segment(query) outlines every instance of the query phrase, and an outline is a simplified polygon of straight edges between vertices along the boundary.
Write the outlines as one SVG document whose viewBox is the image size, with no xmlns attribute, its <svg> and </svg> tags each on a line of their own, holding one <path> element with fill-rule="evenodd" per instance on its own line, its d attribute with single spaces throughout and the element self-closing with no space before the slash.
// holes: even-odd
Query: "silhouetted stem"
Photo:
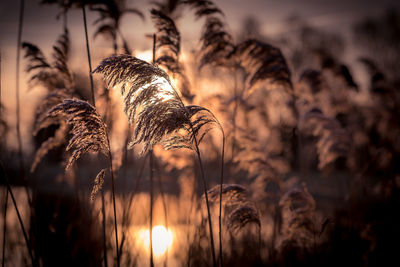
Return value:
<svg viewBox="0 0 400 267">
<path fill-rule="evenodd" d="M 17 45 L 16 68 L 16 86 L 15 90 L 16 96 L 15 94 L 16 100 L 16 128 L 18 148 L 19 167 L 20 171 L 20 176 L 24 180 L 25 184 L 24 186 L 27 194 L 28 202 L 31 206 L 32 202 L 29 192 L 27 182 L 25 175 L 22 148 L 21 134 L 20 127 L 20 95 L 19 97 L 20 89 L 19 83 L 20 77 L 19 79 L 20 59 L 20 53 L 22 33 L 23 26 L 24 6 L 25 1 L 21 0 L 19 18 L 18 30 Z"/>
<path fill-rule="evenodd" d="M 150 267 L 154 267 L 153 254 L 152 234 L 152 229 L 153 209 L 153 152 L 152 148 L 149 152 L 149 161 L 150 181 L 150 226 L 149 232 L 150 238 L 149 243 L 150 241 Z M 152 58 L 153 63 L 154 65 L 156 59 L 155 56 L 156 38 L 156 34 L 153 34 L 153 39 Z"/>
<path fill-rule="evenodd" d="M 117 265 L 118 267 L 120 266 L 119 249 L 118 236 L 117 219 L 116 210 L 115 191 L 115 187 L 114 174 L 112 161 L 112 157 L 110 147 L 111 149 L 110 144 L 108 136 L 108 133 L 107 136 L 107 140 L 109 149 L 108 153 L 110 165 L 111 178 L 112 182 L 112 195 L 113 205 L 114 219 L 115 235 L 116 247 Z"/>
<path fill-rule="evenodd" d="M 90 87 L 92 94 L 92 104 L 96 109 L 96 101 L 94 93 L 94 89 L 92 71 L 92 62 L 90 57 L 90 53 L 89 40 L 87 30 L 86 16 L 85 3 L 82 3 L 83 24 L 85 29 L 86 49 L 87 54 L 88 58 L 89 69 Z M 108 134 L 107 132 L 108 149 L 110 164 L 110 168 L 112 183 L 112 192 L 114 208 L 115 233 L 117 256 L 117 263 L 119 267 L 118 241 L 118 236 L 116 224 L 117 219 L 116 216 L 115 208 L 114 185 L 114 175 L 112 165 L 112 159 L 110 149 L 111 151 L 110 143 L 108 140 Z M 106 267 L 108 266 L 107 257 L 106 230 L 106 215 L 104 199 L 104 192 L 101 188 L 101 208 L 103 216 L 103 240 L 104 266 Z"/>
<path fill-rule="evenodd" d="M 95 107 L 95 98 L 93 82 L 92 70 L 91 61 L 90 51 L 88 37 L 87 25 L 86 16 L 85 5 L 83 2 L 82 6 L 83 18 L 84 22 L 85 36 L 86 40 L 87 58 L 88 56 L 89 72 L 90 82 L 92 94 L 92 103 Z"/>
<path fill-rule="evenodd" d="M 215 251 L 213 233 L 212 227 L 211 214 L 209 204 L 207 189 L 207 183 L 205 179 L 204 170 L 201 158 L 200 151 L 198 146 L 198 142 L 196 136 L 193 136 L 195 145 L 195 148 L 198 160 L 200 166 L 201 176 L 203 184 L 205 197 L 207 210 L 209 226 L 210 236 L 210 242 L 212 255 L 213 261 L 213 266 L 215 267 L 217 266 L 216 261 Z M 193 128 L 192 131 L 193 133 Z"/>
<path fill-rule="evenodd" d="M 105 204 L 104 197 L 104 191 L 102 187 L 100 191 L 101 191 L 102 209 L 102 218 L 103 236 L 103 246 L 104 262 L 104 266 L 107 267 L 108 267 L 107 249 L 106 240 L 106 214 L 105 207 L 104 202 Z"/>
<path fill-rule="evenodd" d="M 35 261 L 34 257 L 30 248 L 30 243 L 20 214 L 15 198 L 8 180 L 4 172 L 3 175 L 2 175 L 7 187 L 7 189 L 11 197 L 14 207 L 16 211 L 17 216 L 21 229 L 23 233 L 24 238 L 29 255 L 31 260 L 32 266 L 37 266 Z M 1 167 L 3 171 L 4 169 L 3 164 L 1 162 Z"/>
<path fill-rule="evenodd" d="M 222 136 L 223 134 L 222 146 L 221 165 L 220 185 L 220 194 L 219 213 L 219 250 L 220 266 L 222 267 L 223 265 L 223 259 L 222 240 L 222 188 L 224 181 L 224 163 L 225 143 L 225 135 L 221 126 Z"/>
<path fill-rule="evenodd" d="M 234 104 L 232 118 L 232 149 L 231 153 L 232 153 L 231 157 L 231 161 L 233 161 L 235 153 L 236 141 L 236 131 L 237 127 L 236 122 L 237 112 L 239 104 L 238 102 L 237 81 L 237 75 L 235 71 L 234 73 Z"/>
<path fill-rule="evenodd" d="M 150 240 L 149 238 L 150 244 L 150 266 L 152 267 L 154 266 L 153 255 L 152 233 L 153 223 L 153 150 L 150 150 L 149 152 L 149 156 L 150 160 L 149 160 L 150 180 L 150 223 L 149 228 Z"/>
</svg>

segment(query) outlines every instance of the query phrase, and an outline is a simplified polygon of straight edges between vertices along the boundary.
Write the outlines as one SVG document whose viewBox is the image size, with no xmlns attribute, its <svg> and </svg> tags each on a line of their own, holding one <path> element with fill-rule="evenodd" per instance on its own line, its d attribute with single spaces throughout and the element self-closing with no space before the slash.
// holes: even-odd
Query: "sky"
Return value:
<svg viewBox="0 0 400 267">
<path fill-rule="evenodd" d="M 261 24 L 261 32 L 268 36 L 278 35 L 293 30 L 288 28 L 285 22 L 288 17 L 295 15 L 302 17 L 306 22 L 315 27 L 332 31 L 344 31 L 351 28 L 352 23 L 366 16 L 376 16 L 381 14 L 389 8 L 400 8 L 400 0 L 382 0 L 378 1 L 360 0 L 214 0 L 215 4 L 223 10 L 229 30 L 233 32 L 237 32 L 244 18 L 250 16 L 255 17 Z M 9 123 L 13 133 L 15 126 L 15 64 L 19 8 L 20 0 L 0 2 L 0 44 L 2 71 L 2 99 L 7 111 Z M 25 0 L 25 9 L 22 41 L 28 41 L 37 45 L 46 53 L 50 50 L 55 41 L 62 32 L 62 21 L 55 18 L 59 11 L 56 6 L 40 6 L 37 0 Z M 128 0 L 127 7 L 134 7 L 142 11 L 147 16 L 144 22 L 138 16 L 128 15 L 123 18 L 121 30 L 132 47 L 138 52 L 151 49 L 152 41 L 144 36 L 154 31 L 148 12 L 151 7 L 150 0 Z M 86 57 L 84 38 L 84 31 L 82 25 L 82 10 L 72 10 L 68 16 L 68 22 L 72 43 L 72 68 L 87 72 L 88 68 L 86 61 L 82 63 L 81 58 L 84 53 Z M 21 79 L 21 103 L 25 103 L 22 107 L 22 134 L 27 135 L 30 126 L 29 121 L 37 100 L 45 92 L 38 90 L 28 90 L 26 83 L 27 77 L 24 72 L 25 63 L 22 59 L 20 71 Z M 195 21 L 191 10 L 185 8 L 177 25 L 181 32 L 183 43 L 183 49 L 190 49 L 198 44 L 202 21 Z M 105 51 L 111 53 L 109 42 L 99 39 L 93 40 L 94 27 L 91 25 L 98 15 L 88 11 L 89 31 L 93 61 L 92 65 L 96 67 Z M 14 143 L 12 138 L 16 134 L 11 134 L 11 143 Z"/>
</svg>

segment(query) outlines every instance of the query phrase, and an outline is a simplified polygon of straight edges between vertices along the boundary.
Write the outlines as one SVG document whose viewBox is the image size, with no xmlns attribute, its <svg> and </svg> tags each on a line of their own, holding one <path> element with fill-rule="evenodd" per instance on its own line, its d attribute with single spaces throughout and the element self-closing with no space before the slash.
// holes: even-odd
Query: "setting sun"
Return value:
<svg viewBox="0 0 400 267">
<path fill-rule="evenodd" d="M 169 229 L 167 230 L 164 226 L 160 225 L 153 227 L 152 233 L 153 247 L 153 252 L 156 257 L 163 255 L 166 251 L 172 245 L 173 241 L 172 233 Z M 139 235 L 142 240 L 142 241 L 143 246 L 147 249 L 148 248 L 150 244 L 149 243 L 150 237 L 148 228 L 147 230 L 143 229 L 144 230 L 141 230 Z"/>
</svg>

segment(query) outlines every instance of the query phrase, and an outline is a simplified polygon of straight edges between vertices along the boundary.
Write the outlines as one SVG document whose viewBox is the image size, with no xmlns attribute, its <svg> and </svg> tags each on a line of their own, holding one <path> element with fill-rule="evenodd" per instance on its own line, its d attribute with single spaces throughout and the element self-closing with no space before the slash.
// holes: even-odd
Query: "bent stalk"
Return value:
<svg viewBox="0 0 400 267">
<path fill-rule="evenodd" d="M 204 191 L 206 203 L 208 217 L 210 236 L 210 242 L 212 255 L 213 261 L 213 266 L 215 267 L 217 266 L 216 261 L 215 251 L 213 234 L 211 216 L 209 204 L 207 189 L 207 183 L 205 179 L 204 170 L 201 157 L 197 139 L 194 135 L 195 148 L 198 160 L 200 166 L 201 176 L 203 184 Z"/>
</svg>

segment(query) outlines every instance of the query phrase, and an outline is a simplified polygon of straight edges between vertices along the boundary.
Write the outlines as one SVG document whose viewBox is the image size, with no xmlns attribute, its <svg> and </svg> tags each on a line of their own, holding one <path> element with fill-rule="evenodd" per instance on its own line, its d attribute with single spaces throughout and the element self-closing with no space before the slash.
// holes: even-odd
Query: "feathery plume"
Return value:
<svg viewBox="0 0 400 267">
<path fill-rule="evenodd" d="M 336 79 L 338 79 L 342 80 L 344 84 L 347 88 L 355 91 L 359 91 L 358 86 L 354 81 L 351 73 L 348 67 L 345 65 L 341 63 L 336 61 L 332 55 L 327 51 L 323 49 L 317 49 L 313 52 L 315 53 L 319 60 L 320 66 L 322 70 L 331 70 L 334 75 Z"/>
<path fill-rule="evenodd" d="M 26 70 L 29 74 L 31 72 L 36 71 L 36 73 L 30 77 L 29 81 L 32 87 L 38 85 L 36 84 L 42 83 L 46 88 L 51 89 L 57 87 L 58 81 L 56 75 L 52 70 L 52 66 L 48 63 L 46 58 L 40 49 L 36 45 L 26 42 L 22 42 L 22 48 L 25 49 L 25 53 L 24 58 L 28 59 L 28 64 Z"/>
<path fill-rule="evenodd" d="M 236 184 L 223 184 L 222 187 L 222 200 L 224 204 L 224 205 L 231 206 L 242 204 L 247 201 L 248 195 L 247 189 L 244 187 L 240 185 Z M 209 190 L 208 189 L 209 202 L 212 203 L 219 203 L 221 185 L 217 185 Z"/>
<path fill-rule="evenodd" d="M 69 141 L 66 151 L 73 149 L 72 154 L 68 160 L 66 167 L 68 170 L 76 160 L 79 159 L 82 154 L 90 152 L 100 152 L 107 156 L 109 151 L 109 148 L 106 135 L 106 126 L 94 107 L 89 104 L 88 102 L 76 99 L 66 99 L 63 103 L 59 104 L 48 111 L 46 115 L 40 119 L 39 127 L 45 125 L 49 125 L 49 121 L 61 119 L 66 120 L 67 124 L 71 125 L 72 129 L 70 130 L 72 137 Z"/>
<path fill-rule="evenodd" d="M 90 10 L 100 13 L 100 17 L 94 21 L 94 25 L 99 25 L 95 32 L 94 37 L 98 36 L 99 34 L 103 34 L 104 36 L 109 37 L 113 40 L 114 52 L 116 53 L 118 49 L 117 36 L 119 36 L 122 40 L 122 45 L 125 53 L 131 54 L 131 50 L 120 29 L 120 24 L 122 17 L 126 14 L 133 14 L 139 17 L 144 21 L 144 15 L 140 10 L 131 7 L 127 7 L 126 0 L 111 0 L 107 1 L 94 1 L 94 3 L 87 2 L 86 4 L 90 5 Z"/>
<path fill-rule="evenodd" d="M 370 59 L 366 58 L 360 58 L 359 60 L 366 68 L 370 76 L 370 86 L 369 90 L 374 93 L 378 95 L 383 96 L 382 102 L 386 101 L 390 103 L 389 98 L 393 97 L 393 93 L 392 91 L 393 89 L 387 79 L 384 73 L 379 68 L 375 62 Z"/>
<path fill-rule="evenodd" d="M 246 203 L 239 206 L 229 214 L 229 217 L 227 223 L 227 228 L 231 231 L 235 233 L 239 232 L 243 228 L 250 223 L 254 223 L 259 227 L 261 227 L 261 224 L 259 214 L 257 210 L 253 205 L 249 203 Z"/>
<path fill-rule="evenodd" d="M 22 46 L 25 50 L 25 56 L 23 56 L 29 60 L 26 70 L 28 72 L 35 69 L 42 69 L 51 68 L 50 64 L 48 63 L 46 58 L 40 48 L 39 49 L 36 45 L 26 42 L 22 42 Z"/>
<path fill-rule="evenodd" d="M 303 85 L 303 86 L 296 87 L 295 89 L 299 89 L 299 93 L 308 94 L 312 95 L 328 89 L 326 82 L 323 77 L 321 72 L 316 70 L 310 69 L 306 69 L 300 76 L 299 83 Z"/>
<path fill-rule="evenodd" d="M 183 1 L 181 0 L 163 0 L 158 2 L 154 1 L 151 3 L 153 4 L 158 8 L 156 9 L 171 17 L 173 14 L 175 18 L 179 16 L 180 16 L 179 7 L 181 7 L 181 5 Z"/>
<path fill-rule="evenodd" d="M 180 34 L 173 20 L 168 16 L 161 11 L 160 10 L 152 9 L 151 12 L 152 17 L 155 27 L 157 30 L 156 36 L 157 40 L 156 45 L 157 54 L 156 63 L 161 66 L 166 68 L 168 72 L 172 77 L 177 79 L 179 87 L 183 97 L 188 100 L 192 102 L 193 96 L 190 91 L 190 87 L 188 78 L 185 74 L 184 66 L 179 62 L 179 57 L 181 50 L 181 41 Z"/>
<path fill-rule="evenodd" d="M 317 144 L 317 148 L 319 161 L 318 168 L 322 169 L 333 162 L 340 157 L 347 157 L 351 146 L 351 140 L 347 132 L 336 119 L 326 117 L 321 110 L 315 108 L 310 110 L 300 117 L 299 126 L 300 131 L 304 134 L 313 136 L 318 138 Z"/>
<path fill-rule="evenodd" d="M 201 17 L 219 14 L 223 14 L 222 12 L 212 1 L 208 0 L 183 0 L 182 2 L 191 6 L 195 9 L 196 9 L 195 14 L 197 18 L 201 18 Z"/>
<path fill-rule="evenodd" d="M 282 88 L 286 91 L 290 92 L 292 88 L 291 78 L 291 74 L 285 59 L 280 50 L 280 49 L 268 44 L 252 39 L 250 39 L 236 46 L 235 50 L 231 55 L 245 71 L 247 74 L 247 90 L 251 91 L 258 87 L 267 85 L 266 89 Z"/>
<path fill-rule="evenodd" d="M 64 33 L 59 38 L 53 48 L 53 62 L 49 63 L 42 51 L 36 45 L 26 42 L 22 42 L 22 48 L 26 50 L 24 57 L 29 61 L 25 72 L 33 73 L 29 80 L 31 87 L 41 85 L 51 91 L 60 88 L 65 88 L 71 91 L 74 86 L 73 76 L 69 69 L 67 64 L 70 44 L 68 29 L 64 29 Z"/>
<path fill-rule="evenodd" d="M 40 147 L 36 150 L 33 162 L 31 166 L 30 172 L 33 173 L 40 162 L 43 158 L 49 151 L 58 147 L 64 144 L 66 140 L 66 137 L 68 133 L 69 129 L 68 125 L 65 123 L 61 123 L 58 129 L 55 131 L 54 136 L 50 137 L 40 145 Z"/>
<path fill-rule="evenodd" d="M 51 125 L 59 125 L 54 134 L 41 144 L 39 148 L 36 150 L 33 162 L 31 166 L 30 172 L 34 172 L 37 166 L 44 157 L 49 151 L 58 147 L 65 143 L 69 128 L 64 118 L 60 117 L 55 118 L 52 120 L 48 120 L 45 122 L 40 122 L 40 119 L 46 116 L 47 112 L 52 108 L 57 105 L 63 103 L 64 100 L 71 97 L 71 95 L 69 91 L 65 89 L 60 89 L 50 92 L 40 103 L 36 110 L 33 135 L 35 136 L 42 130 L 46 128 Z"/>
<path fill-rule="evenodd" d="M 335 96 L 333 95 L 333 91 L 326 78 L 321 71 L 310 69 L 306 69 L 300 76 L 299 82 L 295 84 L 294 89 L 297 101 L 296 102 L 296 106 L 299 114 L 303 114 L 311 108 L 316 106 L 321 108 L 328 114 L 337 114 L 337 105 L 334 104 L 335 100 Z"/>
<path fill-rule="evenodd" d="M 234 47 L 232 43 L 232 38 L 230 34 L 225 30 L 225 25 L 219 18 L 215 17 L 211 17 L 206 20 L 201 38 L 202 45 L 201 52 L 200 68 L 208 64 L 216 66 L 228 66 L 232 63 L 228 60 L 228 55 L 233 51 Z"/>
<path fill-rule="evenodd" d="M 281 198 L 279 202 L 282 212 L 282 219 L 283 221 L 282 230 L 284 238 L 282 245 L 288 242 L 293 242 L 298 245 L 305 247 L 310 245 L 313 237 L 313 224 L 315 213 L 315 201 L 311 194 L 308 191 L 304 183 L 303 183 L 300 188 L 294 188 L 286 192 Z"/>
<path fill-rule="evenodd" d="M 38 106 L 36 109 L 35 119 L 36 118 L 35 124 L 34 135 L 37 135 L 38 131 L 48 126 L 42 126 L 39 128 L 38 122 L 37 120 L 42 117 L 53 107 L 61 103 L 63 103 L 64 100 L 72 97 L 71 93 L 68 90 L 64 89 L 61 89 L 51 92 L 40 101 Z M 49 120 L 48 122 L 52 124 L 61 124 L 66 122 L 62 120 L 55 121 L 57 120 Z"/>
<path fill-rule="evenodd" d="M 93 201 L 95 198 L 98 191 L 102 189 L 102 186 L 104 182 L 104 178 L 106 169 L 102 169 L 97 175 L 94 181 L 94 184 L 91 192 L 90 199 Z"/>
<path fill-rule="evenodd" d="M 248 192 L 246 188 L 240 185 L 236 184 L 222 184 L 222 203 L 224 206 L 224 219 L 227 229 L 235 233 L 239 232 L 243 227 L 252 222 L 257 223 L 260 227 L 260 221 L 258 211 L 256 207 L 254 202 L 250 198 Z M 209 198 L 209 202 L 212 204 L 219 204 L 220 198 L 221 189 L 221 185 L 217 185 L 207 191 Z"/>
<path fill-rule="evenodd" d="M 208 109 L 193 105 L 189 106 L 185 106 L 176 91 L 166 72 L 159 68 L 142 60 L 126 55 L 112 56 L 103 60 L 100 64 L 94 71 L 96 73 L 101 73 L 107 82 L 109 88 L 120 86 L 125 106 L 125 111 L 131 124 L 136 124 L 133 139 L 129 146 L 131 147 L 140 143 L 144 144 L 142 154 L 154 145 L 163 141 L 164 145 L 166 149 L 173 149 L 186 148 L 193 149 L 193 143 L 195 136 L 198 136 L 198 142 L 200 142 L 209 130 L 201 131 L 212 123 L 219 125 L 216 119 Z"/>
<path fill-rule="evenodd" d="M 150 11 L 154 25 L 157 30 L 157 36 L 156 49 L 163 53 L 173 56 L 177 58 L 180 53 L 180 44 L 181 40 L 180 38 L 180 34 L 173 20 L 168 16 L 161 11 L 154 9 Z"/>
<path fill-rule="evenodd" d="M 234 158 L 233 162 L 237 164 L 237 171 L 246 171 L 248 175 L 252 179 L 251 188 L 252 197 L 257 201 L 265 201 L 266 197 L 271 197 L 275 198 L 275 194 L 271 195 L 266 189 L 269 184 L 272 183 L 278 187 L 280 192 L 283 185 L 282 183 L 281 176 L 289 172 L 290 168 L 290 164 L 288 160 L 284 155 L 283 147 L 281 138 L 278 134 L 274 134 L 270 129 L 270 136 L 265 141 L 267 142 L 264 146 L 260 140 L 252 133 L 243 132 L 239 137 L 240 143 L 240 150 Z"/>
<path fill-rule="evenodd" d="M 207 195 L 207 186 L 200 154 L 199 145 L 201 141 L 210 128 L 206 128 L 215 123 L 223 133 L 222 127 L 213 114 L 209 110 L 199 106 L 185 106 L 175 89 L 168 76 L 163 70 L 151 64 L 131 56 L 125 55 L 106 57 L 93 72 L 103 74 L 103 78 L 107 81 L 109 87 L 120 86 L 125 106 L 125 112 L 128 116 L 129 123 L 136 124 L 133 141 L 130 146 L 140 143 L 144 144 L 143 153 L 156 144 L 164 140 L 165 148 L 170 149 L 188 148 L 195 150 L 199 162 L 206 200 L 209 223 L 211 247 L 214 265 L 216 265 L 211 218 Z M 205 128 L 205 132 L 201 132 Z"/>
<path fill-rule="evenodd" d="M 201 51 L 201 56 L 199 68 L 201 69 L 204 65 L 223 66 L 228 67 L 231 63 L 228 59 L 228 55 L 234 50 L 233 39 L 231 35 L 226 31 L 224 22 L 219 18 L 225 14 L 211 1 L 207 0 L 188 0 L 183 2 L 193 7 L 197 19 L 205 17 L 206 19 L 201 37 L 202 46 Z"/>
<path fill-rule="evenodd" d="M 70 43 L 69 37 L 69 33 L 67 28 L 65 28 L 63 33 L 56 42 L 56 43 L 53 47 L 53 57 L 54 59 L 53 66 L 64 80 L 65 82 L 65 88 L 71 89 L 74 85 L 73 77 L 72 74 L 69 69 L 67 64 L 68 60 Z"/>
</svg>

